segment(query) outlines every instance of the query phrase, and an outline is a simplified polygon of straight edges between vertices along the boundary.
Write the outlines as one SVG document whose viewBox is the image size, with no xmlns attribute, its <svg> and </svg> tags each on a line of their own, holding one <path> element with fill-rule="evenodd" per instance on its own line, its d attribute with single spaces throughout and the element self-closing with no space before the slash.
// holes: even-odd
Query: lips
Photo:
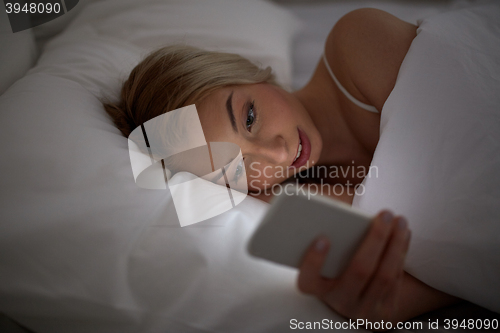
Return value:
<svg viewBox="0 0 500 333">
<path fill-rule="evenodd" d="M 309 159 L 311 151 L 311 145 L 309 139 L 305 133 L 299 129 L 298 130 L 299 138 L 299 142 L 297 146 L 296 156 L 299 155 L 293 162 L 290 166 L 290 167 L 299 168 L 306 164 L 306 163 Z M 300 147 L 302 148 L 300 152 Z"/>
</svg>

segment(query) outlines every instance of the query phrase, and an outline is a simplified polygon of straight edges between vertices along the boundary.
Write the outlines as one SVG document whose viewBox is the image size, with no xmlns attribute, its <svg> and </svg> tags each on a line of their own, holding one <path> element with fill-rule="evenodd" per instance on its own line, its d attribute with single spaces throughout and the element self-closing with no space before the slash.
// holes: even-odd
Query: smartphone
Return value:
<svg viewBox="0 0 500 333">
<path fill-rule="evenodd" d="M 344 203 L 327 196 L 317 195 L 307 195 L 299 191 L 294 185 L 292 191 L 284 191 L 273 199 L 270 207 L 252 236 L 247 247 L 248 252 L 253 256 L 292 267 L 298 268 L 307 249 L 318 236 L 323 235 L 330 240 L 330 248 L 325 263 L 322 269 L 322 276 L 332 278 L 339 276 L 346 267 L 365 236 L 371 223 L 372 217 Z"/>
</svg>

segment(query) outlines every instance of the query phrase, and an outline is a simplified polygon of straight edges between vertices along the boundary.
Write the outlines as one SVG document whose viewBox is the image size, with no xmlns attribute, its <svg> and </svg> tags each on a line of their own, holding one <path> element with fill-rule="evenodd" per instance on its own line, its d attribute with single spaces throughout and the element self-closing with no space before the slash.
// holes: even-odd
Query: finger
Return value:
<svg viewBox="0 0 500 333">
<path fill-rule="evenodd" d="M 369 314 L 380 319 L 387 321 L 393 321 L 398 312 L 398 307 L 400 307 L 399 300 L 400 295 L 405 273 L 403 271 L 398 276 L 395 282 L 394 287 L 387 291 L 383 297 L 379 298 L 372 298 L 368 300 L 365 298 L 360 302 L 361 306 L 360 306 L 362 313 Z"/>
<path fill-rule="evenodd" d="M 397 283 L 403 271 L 404 262 L 408 248 L 410 232 L 408 228 L 408 222 L 402 217 L 398 217 L 391 233 L 391 237 L 388 245 L 383 254 L 379 265 L 374 276 L 361 297 L 371 303 L 376 301 L 378 302 L 383 301 L 394 290 L 398 287 Z"/>
<path fill-rule="evenodd" d="M 305 293 L 319 296 L 324 294 L 331 287 L 331 282 L 321 276 L 321 271 L 328 252 L 329 246 L 329 242 L 327 238 L 323 236 L 321 236 L 311 245 L 305 254 L 301 264 L 299 268 L 298 285 L 299 290 Z"/>
<path fill-rule="evenodd" d="M 394 314 L 398 311 L 399 299 L 404 278 L 405 273 L 403 270 L 399 275 L 397 280 L 396 283 L 395 288 L 391 289 L 385 296 L 383 300 L 387 307 L 387 309 L 392 310 L 385 314 L 385 318 L 390 318 L 391 320 L 394 318 Z"/>
<path fill-rule="evenodd" d="M 375 272 L 383 252 L 390 237 L 393 224 L 393 216 L 391 212 L 387 211 L 381 211 L 373 220 L 367 235 L 354 255 L 346 270 L 341 276 L 339 283 L 339 287 L 347 293 L 360 297 L 363 291 Z"/>
</svg>

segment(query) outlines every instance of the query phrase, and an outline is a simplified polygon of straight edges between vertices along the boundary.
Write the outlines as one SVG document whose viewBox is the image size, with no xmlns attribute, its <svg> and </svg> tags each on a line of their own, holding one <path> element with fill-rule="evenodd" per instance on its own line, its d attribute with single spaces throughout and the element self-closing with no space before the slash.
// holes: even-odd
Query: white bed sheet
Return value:
<svg viewBox="0 0 500 333">
<path fill-rule="evenodd" d="M 395 86 L 384 105 L 381 116 L 380 137 L 371 165 L 378 168 L 377 174 L 366 178 L 363 182 L 365 193 L 354 198 L 353 205 L 373 214 L 386 207 L 408 217 L 412 238 L 405 269 L 420 280 L 437 289 L 500 313 L 500 155 L 500 22 L 500 2 L 494 1 L 479 6 L 447 12 L 427 19 L 420 23 L 417 33 L 401 66 Z"/>
<path fill-rule="evenodd" d="M 368 7 L 375 7 L 386 11 L 408 22 L 416 24 L 418 20 L 452 10 L 458 9 L 476 4 L 486 3 L 487 1 L 459 1 L 448 1 L 423 2 L 415 1 L 347 1 L 321 2 L 308 4 L 298 3 L 286 5 L 293 13 L 303 21 L 304 28 L 295 39 L 293 57 L 293 86 L 296 90 L 306 84 L 313 72 L 320 58 L 324 45 L 325 40 L 333 25 L 342 15 L 357 8 Z M 427 239 L 427 243 L 418 238 L 422 237 L 422 228 L 418 228 L 417 242 L 420 241 L 419 250 L 410 253 L 410 263 L 409 267 L 416 275 L 435 287 L 468 298 L 491 308 L 498 308 L 492 297 L 486 298 L 477 294 L 482 278 L 493 286 L 484 292 L 494 294 L 500 299 L 500 290 L 496 286 L 491 273 L 476 272 L 468 277 L 468 283 L 465 273 L 461 273 L 464 277 L 459 285 L 450 286 L 447 282 L 451 274 L 442 268 L 430 273 L 425 273 L 425 255 L 422 255 L 423 247 L 427 246 L 430 251 L 442 252 L 442 249 L 436 249 L 436 245 L 429 245 L 432 238 Z M 427 315 L 423 320 L 440 320 L 442 324 L 444 319 L 496 318 L 500 319 L 500 315 L 480 307 L 467 304 L 462 306 L 436 311 Z M 401 204 L 387 200 L 388 194 L 383 189 L 385 184 L 381 181 L 376 185 L 369 182 L 364 182 L 370 192 L 370 197 L 357 199 L 354 204 L 361 208 L 373 213 L 385 207 L 390 206 L 400 213 L 406 213 L 400 209 Z M 485 256 L 491 260 L 500 259 L 500 253 Z M 455 262 L 461 250 L 449 255 Z M 470 258 L 466 261 L 465 256 L 462 264 L 472 264 Z M 422 266 L 421 270 L 416 267 L 418 261 Z M 480 244 L 480 240 L 476 243 L 472 242 L 472 246 Z M 438 331 L 447 331 L 441 326 Z M 435 261 L 442 264 L 442 258 Z M 492 245 L 490 236 L 488 247 Z M 498 248 L 492 250 L 498 252 Z"/>
<path fill-rule="evenodd" d="M 0 96 L 0 143 L 0 295 L 0 312 L 38 333 L 73 332 L 271 332 L 289 331 L 289 321 L 293 318 L 303 321 L 343 320 L 317 299 L 299 293 L 296 287 L 296 271 L 251 258 L 244 247 L 267 204 L 249 197 L 234 209 L 196 225 L 181 228 L 168 191 L 140 189 L 134 182 L 126 138 L 120 134 L 98 100 L 102 93 L 118 96 L 121 82 L 144 54 L 154 47 L 167 43 L 178 42 L 238 53 L 264 65 L 274 66 L 282 83 L 290 77 L 290 40 L 297 22 L 288 12 L 262 1 L 213 0 L 209 2 L 194 0 L 105 0 L 91 2 L 64 32 L 48 42 L 36 66 Z"/>
<path fill-rule="evenodd" d="M 2 100 L 4 124 L 2 154 L 2 185 L 10 191 L 2 193 L 0 205 L 2 222 L 1 263 L 2 284 L 0 310 L 38 332 L 92 332 L 163 331 L 167 328 L 176 332 L 288 332 L 286 325 L 289 315 L 303 321 L 339 318 L 315 299 L 298 294 L 294 284 L 296 275 L 291 269 L 253 260 L 244 251 L 244 246 L 266 204 L 250 199 L 224 215 L 224 227 L 216 227 L 207 220 L 209 228 L 197 225 L 182 234 L 187 243 L 173 253 L 166 244 L 178 241 L 182 229 L 170 226 L 164 216 L 173 208 L 166 195 L 156 192 L 137 189 L 131 178 L 126 143 L 104 114 L 96 96 L 100 87 L 116 88 L 119 74 L 115 66 L 136 62 L 136 54 L 128 55 L 130 44 L 109 45 L 110 62 L 105 64 L 99 76 L 88 72 L 89 64 L 77 56 L 87 53 L 90 57 L 97 41 L 88 41 L 73 50 L 74 54 L 55 54 L 60 58 L 45 59 L 44 67 L 16 83 Z M 294 86 L 299 88 L 308 79 L 319 58 L 325 37 L 336 19 L 354 8 L 375 5 L 401 17 L 414 19 L 446 9 L 450 4 L 405 6 L 367 1 L 304 6 L 304 11 L 298 9 L 301 5 L 288 6 L 299 16 L 310 20 L 296 45 L 295 57 L 310 59 L 295 61 Z M 80 61 L 70 65 L 81 66 L 79 76 L 58 64 L 75 59 Z M 169 265 L 177 267 L 179 259 L 200 264 L 182 267 L 179 271 L 168 269 Z M 89 158 L 96 161 L 93 169 L 80 168 Z M 79 194 L 69 197 L 65 191 L 77 187 Z M 116 218 L 116 210 L 122 211 L 126 219 Z M 148 204 L 136 204 L 137 194 Z M 165 287 L 168 281 L 174 281 L 175 287 Z M 87 36 L 84 28 L 81 36 Z M 107 198 L 104 204 L 99 198 Z"/>
</svg>

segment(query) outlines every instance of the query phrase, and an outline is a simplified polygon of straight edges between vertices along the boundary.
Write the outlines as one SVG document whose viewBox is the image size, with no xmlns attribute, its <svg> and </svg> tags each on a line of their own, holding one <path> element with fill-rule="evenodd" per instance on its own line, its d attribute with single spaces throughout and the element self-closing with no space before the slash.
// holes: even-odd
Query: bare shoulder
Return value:
<svg viewBox="0 0 500 333">
<path fill-rule="evenodd" d="M 402 62 L 416 34 L 417 27 L 381 10 L 370 8 L 363 8 L 351 12 L 342 17 L 335 25 L 328 36 L 325 47 L 326 56 L 332 66 L 338 69 L 339 75 L 347 85 L 351 87 L 355 96 L 361 94 L 364 100 L 375 106 L 380 110 L 393 88 Z"/>
</svg>

